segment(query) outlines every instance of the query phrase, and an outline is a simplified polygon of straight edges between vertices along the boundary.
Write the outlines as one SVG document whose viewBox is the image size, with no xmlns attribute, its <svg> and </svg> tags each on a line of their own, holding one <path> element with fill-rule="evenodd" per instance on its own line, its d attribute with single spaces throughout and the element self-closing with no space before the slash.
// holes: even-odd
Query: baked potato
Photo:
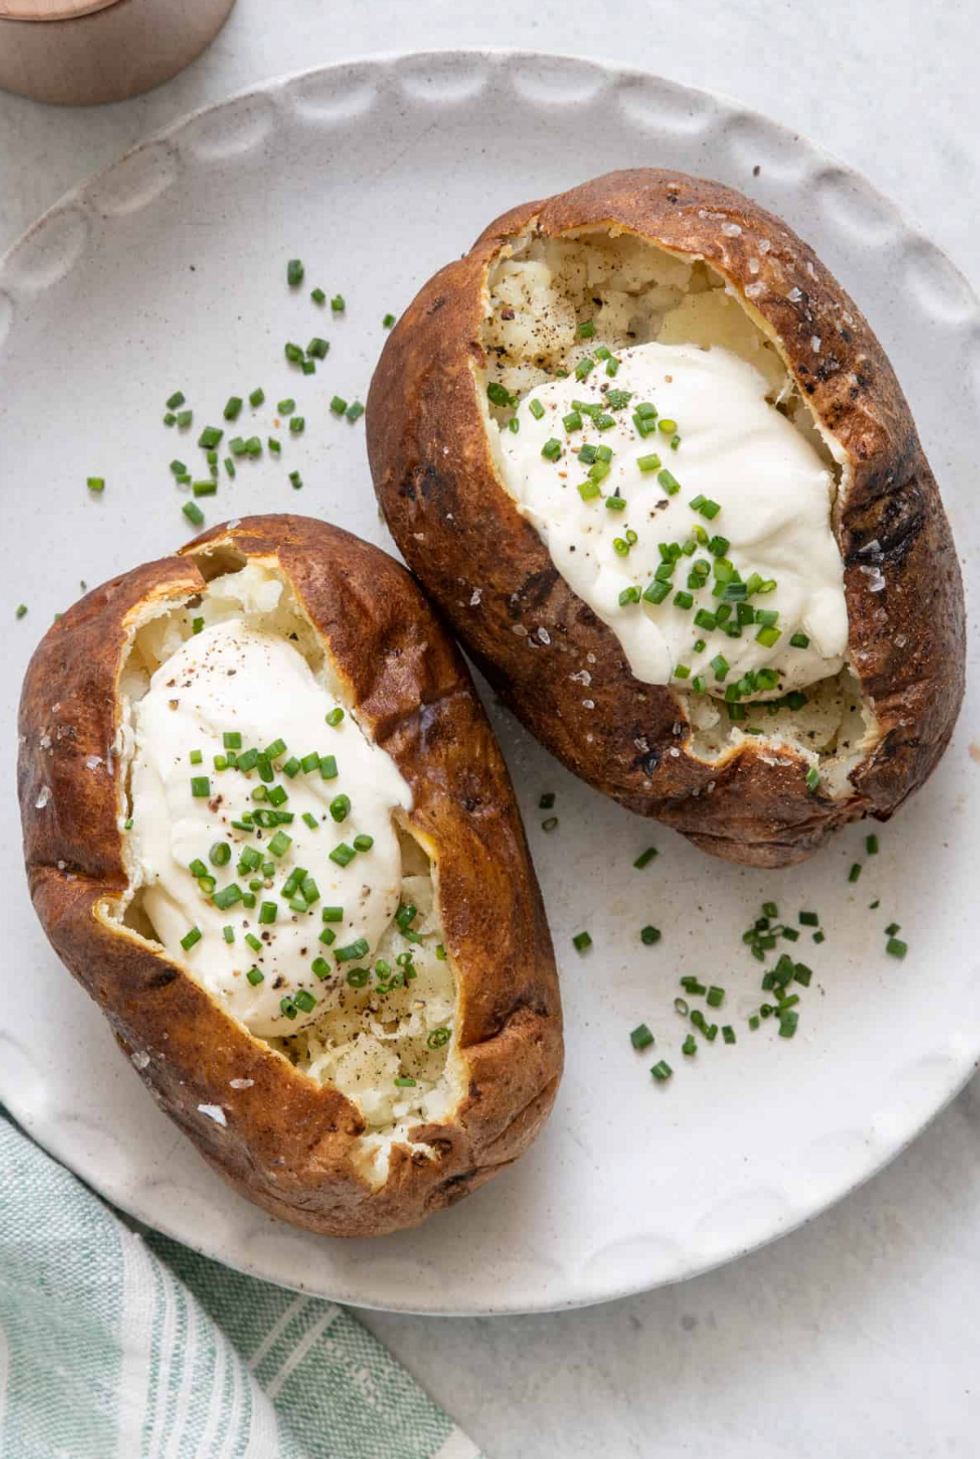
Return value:
<svg viewBox="0 0 980 1459">
<path fill-rule="evenodd" d="M 321 1234 L 363 1237 L 411 1226 L 469 1193 L 517 1158 L 541 1129 L 553 1101 L 562 1063 L 561 1013 L 550 935 L 508 774 L 461 657 L 404 569 L 375 547 L 320 521 L 285 515 L 256 517 L 211 530 L 173 556 L 139 567 L 91 592 L 50 628 L 29 664 L 20 707 L 19 790 L 27 871 L 34 907 L 56 953 L 98 1003 L 152 1095 L 223 1177 L 266 1211 Z"/>
<path fill-rule="evenodd" d="M 667 171 L 613 172 L 547 200 L 516 207 L 488 227 L 471 250 L 426 282 L 391 334 L 376 370 L 367 406 L 368 452 L 380 507 L 406 561 L 498 693 L 533 733 L 579 777 L 634 811 L 661 819 L 716 856 L 769 868 L 801 861 L 841 824 L 869 815 L 885 821 L 931 773 L 950 738 L 965 684 L 962 582 L 947 518 L 900 385 L 867 320 L 813 251 L 780 220 L 728 186 Z"/>
</svg>

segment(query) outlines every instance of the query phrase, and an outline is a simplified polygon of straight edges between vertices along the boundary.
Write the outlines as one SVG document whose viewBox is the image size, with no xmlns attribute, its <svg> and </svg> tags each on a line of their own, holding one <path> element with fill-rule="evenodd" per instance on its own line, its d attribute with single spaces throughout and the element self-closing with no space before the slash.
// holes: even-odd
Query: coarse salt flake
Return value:
<svg viewBox="0 0 980 1459">
<path fill-rule="evenodd" d="M 200 1104 L 197 1107 L 199 1112 L 219 1125 L 223 1127 L 227 1127 L 227 1120 L 223 1109 L 220 1105 Z"/>
</svg>

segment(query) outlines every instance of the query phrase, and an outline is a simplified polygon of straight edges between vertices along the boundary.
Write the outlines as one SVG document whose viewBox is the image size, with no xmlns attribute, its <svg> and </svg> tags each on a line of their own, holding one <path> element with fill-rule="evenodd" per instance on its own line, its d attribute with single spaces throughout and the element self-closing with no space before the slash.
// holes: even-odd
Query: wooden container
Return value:
<svg viewBox="0 0 980 1459">
<path fill-rule="evenodd" d="M 120 100 L 140 94 L 166 81 L 194 60 L 215 36 L 231 10 L 234 0 L 0 0 L 0 87 L 50 104 L 89 105 Z"/>
</svg>

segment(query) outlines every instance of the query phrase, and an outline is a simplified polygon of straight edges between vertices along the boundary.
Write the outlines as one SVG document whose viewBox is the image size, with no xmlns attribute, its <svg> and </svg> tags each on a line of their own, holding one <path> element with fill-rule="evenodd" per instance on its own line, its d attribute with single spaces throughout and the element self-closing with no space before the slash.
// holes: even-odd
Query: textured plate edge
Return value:
<svg viewBox="0 0 980 1459">
<path fill-rule="evenodd" d="M 474 46 L 366 53 L 336 62 L 272 77 L 187 113 L 135 144 L 106 166 L 93 172 L 48 208 L 0 255 L 0 290 L 19 250 L 51 220 L 73 206 L 84 210 L 101 184 L 123 163 L 162 141 L 173 142 L 195 122 L 260 95 L 276 99 L 292 87 L 315 77 L 337 75 L 356 67 L 372 67 L 384 74 L 407 62 L 424 65 L 459 57 L 496 63 L 500 67 L 555 61 L 592 68 L 615 86 L 645 80 L 662 81 L 677 95 L 689 96 L 696 110 L 715 110 L 745 118 L 808 157 L 816 169 L 836 171 L 862 195 L 885 207 L 895 217 L 902 246 L 921 245 L 942 257 L 972 302 L 972 311 L 954 327 L 966 337 L 980 319 L 980 301 L 968 277 L 904 210 L 854 168 L 817 143 L 724 92 L 694 87 L 632 66 L 576 54 L 519 48 Z M 980 1044 L 951 1067 L 951 1077 L 938 1103 L 917 1123 L 894 1140 L 876 1145 L 865 1171 L 845 1178 L 839 1189 L 783 1227 L 720 1256 L 691 1264 L 683 1273 L 653 1282 L 643 1278 L 596 1295 L 580 1292 L 564 1300 L 527 1304 L 435 1305 L 415 1306 L 296 1284 L 247 1262 L 231 1261 L 155 1217 L 151 1222 L 139 1206 L 139 1192 L 113 1189 L 111 1182 L 97 1187 L 100 1194 L 122 1211 L 203 1255 L 242 1272 L 310 1296 L 318 1296 L 360 1309 L 435 1316 L 519 1315 L 576 1310 L 619 1300 L 709 1273 L 806 1226 L 867 1183 L 907 1149 L 956 1098 L 980 1066 Z M 40 1146 L 74 1172 L 69 1150 L 62 1153 L 57 1135 L 68 1134 L 55 1123 L 52 1136 L 42 1136 L 34 1126 L 44 1118 L 39 1110 L 18 1109 L 16 1099 L 4 1096 L 6 1107 Z"/>
</svg>

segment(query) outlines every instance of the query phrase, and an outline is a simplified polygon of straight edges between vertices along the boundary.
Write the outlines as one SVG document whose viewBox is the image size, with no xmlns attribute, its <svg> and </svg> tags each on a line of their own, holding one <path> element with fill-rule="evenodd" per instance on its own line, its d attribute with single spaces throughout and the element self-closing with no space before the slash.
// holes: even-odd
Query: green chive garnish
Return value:
<svg viewBox="0 0 980 1459">
<path fill-rule="evenodd" d="M 589 931 L 583 931 L 573 936 L 572 941 L 573 947 L 581 954 L 585 952 L 592 947 L 592 939 Z"/>
<path fill-rule="evenodd" d="M 180 940 L 182 948 L 186 951 L 190 950 L 195 944 L 201 940 L 203 935 L 200 929 L 194 925 Z"/>
<path fill-rule="evenodd" d="M 660 930 L 650 924 L 642 928 L 640 934 L 641 942 L 646 945 L 652 945 L 660 941 L 662 935 Z"/>
<path fill-rule="evenodd" d="M 302 284 L 305 273 L 305 269 L 303 263 L 300 259 L 290 259 L 287 264 L 287 281 L 290 287 L 297 287 Z"/>
<path fill-rule="evenodd" d="M 643 1022 L 631 1031 L 630 1036 L 630 1040 L 634 1049 L 641 1051 L 647 1048 L 654 1043 L 654 1037 L 648 1026 Z"/>
</svg>

